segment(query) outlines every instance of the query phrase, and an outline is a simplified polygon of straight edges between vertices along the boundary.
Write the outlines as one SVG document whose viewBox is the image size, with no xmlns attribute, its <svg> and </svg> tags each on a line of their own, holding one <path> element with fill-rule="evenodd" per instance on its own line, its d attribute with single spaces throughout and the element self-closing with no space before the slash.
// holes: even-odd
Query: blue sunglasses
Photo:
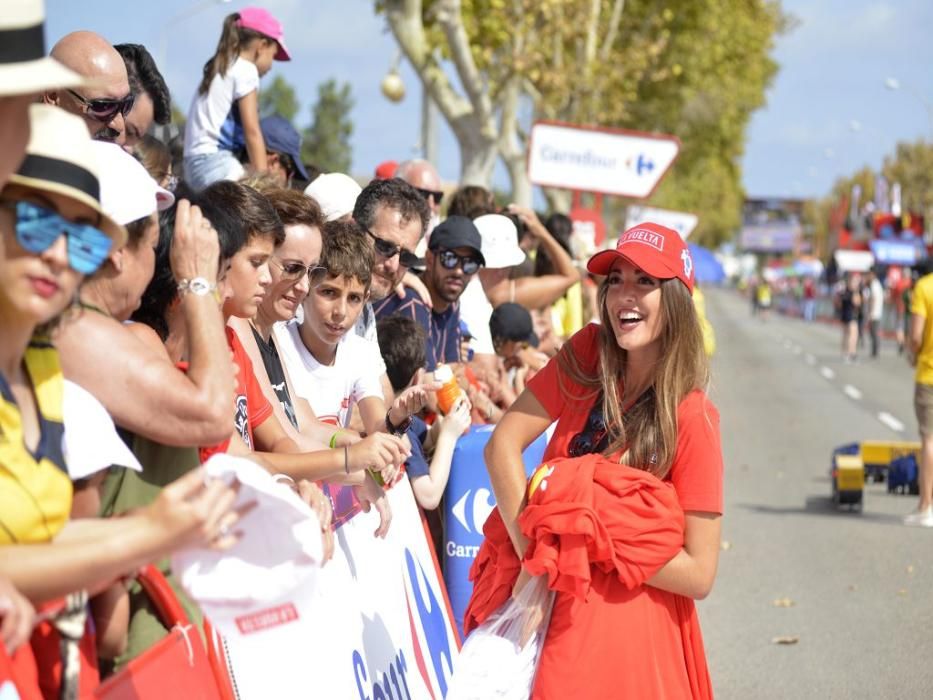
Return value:
<svg viewBox="0 0 933 700">
<path fill-rule="evenodd" d="M 96 271 L 107 257 L 112 247 L 112 239 L 93 225 L 70 222 L 53 210 L 25 201 L 17 201 L 15 205 L 16 217 L 16 239 L 22 247 L 33 254 L 40 254 L 49 248 L 64 234 L 67 239 L 67 253 L 70 267 L 81 274 L 88 275 Z"/>
</svg>

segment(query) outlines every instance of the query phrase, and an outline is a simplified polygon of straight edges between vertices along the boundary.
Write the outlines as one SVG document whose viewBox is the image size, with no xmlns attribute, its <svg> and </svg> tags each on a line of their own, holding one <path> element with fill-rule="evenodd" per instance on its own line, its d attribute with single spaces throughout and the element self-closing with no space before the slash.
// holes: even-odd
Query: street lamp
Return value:
<svg viewBox="0 0 933 700">
<path fill-rule="evenodd" d="M 886 89 L 893 91 L 903 90 L 919 101 L 923 105 L 926 110 L 930 124 L 931 130 L 933 130 L 933 103 L 924 97 L 922 93 L 908 86 L 901 83 L 899 79 L 889 76 L 884 81 L 884 85 Z"/>
</svg>

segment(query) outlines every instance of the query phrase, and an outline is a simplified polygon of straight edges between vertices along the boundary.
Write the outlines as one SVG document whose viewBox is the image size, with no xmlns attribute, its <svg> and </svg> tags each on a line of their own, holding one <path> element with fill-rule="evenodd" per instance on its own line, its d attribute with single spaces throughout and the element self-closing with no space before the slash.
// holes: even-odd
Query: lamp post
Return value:
<svg viewBox="0 0 933 700">
<path fill-rule="evenodd" d="M 931 131 L 933 131 L 933 104 L 919 91 L 908 85 L 902 84 L 900 80 L 895 77 L 887 77 L 884 81 L 885 88 L 891 91 L 897 91 L 902 90 L 908 93 L 922 104 L 926 111 Z"/>
</svg>

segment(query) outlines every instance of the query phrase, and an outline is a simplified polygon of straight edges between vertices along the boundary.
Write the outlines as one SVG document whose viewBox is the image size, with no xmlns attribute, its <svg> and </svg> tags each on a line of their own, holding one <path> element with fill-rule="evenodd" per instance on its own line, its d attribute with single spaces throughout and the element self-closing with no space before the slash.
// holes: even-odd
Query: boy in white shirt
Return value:
<svg viewBox="0 0 933 700">
<path fill-rule="evenodd" d="M 401 393 L 386 412 L 380 378 L 386 369 L 377 345 L 356 335 L 354 326 L 368 298 L 374 260 L 372 245 L 367 235 L 352 221 L 333 221 L 326 224 L 323 233 L 323 248 L 320 264 L 328 270 L 325 278 L 311 290 L 303 303 L 304 317 L 301 325 L 294 322 L 276 328 L 276 342 L 298 395 L 306 398 L 320 420 L 342 427 L 348 427 L 354 404 L 358 406 L 366 434 L 383 431 L 403 436 L 409 426 L 411 415 L 424 407 L 427 385 L 414 386 Z"/>
</svg>

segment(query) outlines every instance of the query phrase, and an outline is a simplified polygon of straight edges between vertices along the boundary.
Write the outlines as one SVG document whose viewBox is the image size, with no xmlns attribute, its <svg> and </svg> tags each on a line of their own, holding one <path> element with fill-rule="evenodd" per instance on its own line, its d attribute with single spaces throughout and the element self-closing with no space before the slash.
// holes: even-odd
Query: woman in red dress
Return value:
<svg viewBox="0 0 933 700">
<path fill-rule="evenodd" d="M 504 582 L 519 590 L 534 575 L 546 573 L 556 598 L 534 686 L 533 698 L 712 698 L 712 693 L 694 601 L 706 597 L 713 586 L 718 560 L 722 506 L 722 466 L 718 413 L 705 394 L 710 374 L 700 326 L 692 301 L 694 274 L 690 252 L 676 231 L 648 222 L 623 232 L 615 249 L 598 253 L 588 262 L 588 271 L 604 277 L 599 289 L 600 324 L 591 324 L 576 334 L 528 386 L 498 425 L 484 453 L 499 509 L 487 523 L 487 543 L 474 565 L 475 589 L 465 624 L 468 630 L 484 620 L 509 594 Z M 540 474 L 533 478 L 529 497 L 520 453 L 554 421 L 558 422 L 543 461 L 558 465 L 545 475 L 550 479 L 567 465 L 573 475 L 548 489 L 547 528 L 542 528 Z M 668 526 L 636 545 L 617 534 L 649 522 Z M 633 497 L 631 488 L 673 492 L 670 502 Z M 581 520 L 589 521 L 585 547 L 578 535 Z M 586 571 L 582 585 L 579 572 L 581 551 Z M 590 454 L 592 458 L 560 460 Z"/>
</svg>

